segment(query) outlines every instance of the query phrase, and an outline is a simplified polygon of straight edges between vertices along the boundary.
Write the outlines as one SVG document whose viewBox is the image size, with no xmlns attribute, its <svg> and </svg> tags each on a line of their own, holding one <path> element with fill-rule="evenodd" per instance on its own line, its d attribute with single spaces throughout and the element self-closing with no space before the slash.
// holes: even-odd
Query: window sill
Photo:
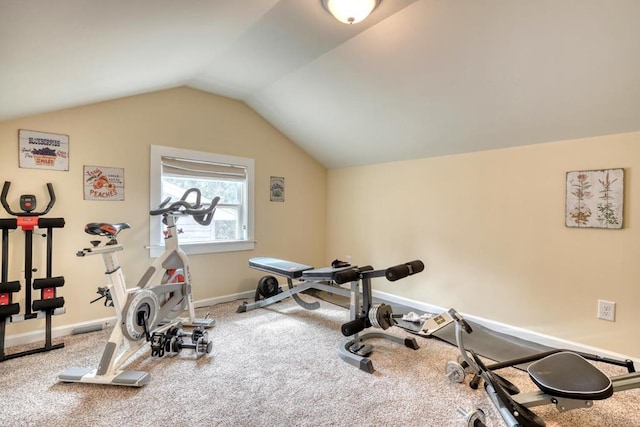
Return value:
<svg viewBox="0 0 640 427">
<path fill-rule="evenodd" d="M 180 248 L 188 255 L 227 252 L 253 250 L 255 246 L 255 241 L 227 241 L 229 242 L 205 243 L 180 244 Z M 150 257 L 155 258 L 159 256 L 164 252 L 165 248 L 164 246 L 152 246 L 147 248 L 150 250 Z"/>
</svg>

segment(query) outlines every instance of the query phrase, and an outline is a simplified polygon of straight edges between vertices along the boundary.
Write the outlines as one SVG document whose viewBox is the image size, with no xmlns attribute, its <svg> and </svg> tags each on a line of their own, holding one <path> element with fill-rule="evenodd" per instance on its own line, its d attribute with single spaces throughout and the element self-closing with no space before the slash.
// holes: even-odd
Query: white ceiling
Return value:
<svg viewBox="0 0 640 427">
<path fill-rule="evenodd" d="M 384 0 L 366 21 L 349 27 L 336 21 L 321 7 L 321 0 L 0 0 L 0 121 L 48 111 L 184 85 L 243 101 L 308 153 L 330 168 L 458 153 L 640 130 L 640 0 Z"/>
</svg>

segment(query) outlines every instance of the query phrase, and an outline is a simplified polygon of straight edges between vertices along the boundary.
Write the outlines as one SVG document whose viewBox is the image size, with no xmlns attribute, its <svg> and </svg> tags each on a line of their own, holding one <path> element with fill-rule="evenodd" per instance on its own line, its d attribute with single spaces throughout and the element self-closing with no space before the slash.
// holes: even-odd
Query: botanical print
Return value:
<svg viewBox="0 0 640 427">
<path fill-rule="evenodd" d="M 611 228 L 618 229 L 622 227 L 624 169 L 608 169 L 606 170 L 599 170 L 568 172 L 566 182 L 566 214 L 565 223 L 567 227 L 600 228 Z"/>
<path fill-rule="evenodd" d="M 590 190 L 591 186 L 588 175 L 585 173 L 580 173 L 575 178 L 570 180 L 571 187 L 571 195 L 575 198 L 573 206 L 569 213 L 570 217 L 577 226 L 585 226 L 587 225 L 592 214 L 590 207 L 587 205 L 587 201 L 592 198 L 592 194 Z"/>
<path fill-rule="evenodd" d="M 277 202 L 284 202 L 284 197 L 285 191 L 284 182 L 286 180 L 282 177 L 271 176 L 270 181 L 270 200 Z"/>
<path fill-rule="evenodd" d="M 620 224 L 621 220 L 614 210 L 615 195 L 613 193 L 613 187 L 618 178 L 610 179 L 610 172 L 606 170 L 606 175 L 605 179 L 598 179 L 599 183 L 601 186 L 599 200 L 600 200 L 597 205 L 598 212 L 597 219 L 601 225 L 616 225 Z"/>
</svg>

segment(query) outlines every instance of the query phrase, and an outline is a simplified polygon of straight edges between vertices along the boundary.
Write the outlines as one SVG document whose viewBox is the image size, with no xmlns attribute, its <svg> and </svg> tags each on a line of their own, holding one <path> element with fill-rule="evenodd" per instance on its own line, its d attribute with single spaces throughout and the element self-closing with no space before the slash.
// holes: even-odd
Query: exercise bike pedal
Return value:
<svg viewBox="0 0 640 427">
<path fill-rule="evenodd" d="M 162 357 L 164 356 L 168 340 L 167 341 L 167 337 L 164 333 L 158 332 L 154 332 L 151 336 L 150 340 L 151 352 L 152 357 Z"/>
</svg>

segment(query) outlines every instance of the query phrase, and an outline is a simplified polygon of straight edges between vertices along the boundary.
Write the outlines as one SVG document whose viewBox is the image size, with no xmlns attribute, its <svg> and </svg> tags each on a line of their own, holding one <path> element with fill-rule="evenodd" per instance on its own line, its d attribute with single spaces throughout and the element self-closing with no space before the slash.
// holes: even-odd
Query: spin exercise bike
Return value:
<svg viewBox="0 0 640 427">
<path fill-rule="evenodd" d="M 158 208 L 150 211 L 150 215 L 162 215 L 165 227 L 165 250 L 145 272 L 135 288 L 127 288 L 124 276 L 115 253 L 124 249 L 117 239 L 118 233 L 131 227 L 126 223 L 90 223 L 85 226 L 85 233 L 107 239 L 91 241 L 92 246 L 78 252 L 76 256 L 102 255 L 106 269 L 107 286 L 98 288 L 98 296 L 92 303 L 104 298 L 104 306 L 113 306 L 117 314 L 117 322 L 109 338 L 97 369 L 73 367 L 58 375 L 60 382 L 79 382 L 140 387 L 150 382 L 150 374 L 142 371 L 129 371 L 121 369 L 122 365 L 149 341 L 152 356 L 177 355 L 183 348 L 194 349 L 197 358 L 211 352 L 212 344 L 205 329 L 213 326 L 216 322 L 207 316 L 201 319 L 196 318 L 191 289 L 191 278 L 187 255 L 179 248 L 176 222 L 178 216 L 192 216 L 197 223 L 205 226 L 211 223 L 219 197 L 215 197 L 208 205 L 202 205 L 200 189 L 192 188 L 185 192 L 180 200 L 170 203 L 171 198 L 165 199 Z M 183 329 L 184 325 L 196 327 L 191 333 L 186 333 Z M 188 311 L 188 318 L 179 318 L 184 311 Z M 186 201 L 191 195 L 195 195 L 195 202 Z M 190 338 L 190 342 L 185 342 L 185 338 Z"/>
<path fill-rule="evenodd" d="M 447 374 L 452 382 L 462 382 L 467 372 L 473 373 L 474 377 L 469 384 L 473 388 L 477 388 L 480 380 L 484 381 L 485 390 L 508 427 L 545 427 L 545 422 L 529 408 L 553 403 L 559 412 L 563 412 L 580 408 L 589 408 L 593 406 L 593 401 L 607 399 L 617 392 L 640 387 L 640 373 L 636 372 L 632 360 L 621 361 L 588 354 L 559 349 L 542 352 L 532 355 L 487 366 L 473 351 L 465 348 L 463 334 L 472 334 L 472 328 L 462 315 L 453 309 L 448 312 L 455 322 L 456 341 L 460 352 L 459 360 L 448 362 L 446 368 Z M 539 388 L 536 392 L 523 393 L 512 383 L 495 372 L 495 370 L 530 363 L 527 369 L 530 379 Z M 609 377 L 587 360 L 591 360 L 626 367 L 628 373 L 613 377 Z M 484 426 L 481 411 L 477 409 L 467 418 L 470 426 Z"/>
</svg>

